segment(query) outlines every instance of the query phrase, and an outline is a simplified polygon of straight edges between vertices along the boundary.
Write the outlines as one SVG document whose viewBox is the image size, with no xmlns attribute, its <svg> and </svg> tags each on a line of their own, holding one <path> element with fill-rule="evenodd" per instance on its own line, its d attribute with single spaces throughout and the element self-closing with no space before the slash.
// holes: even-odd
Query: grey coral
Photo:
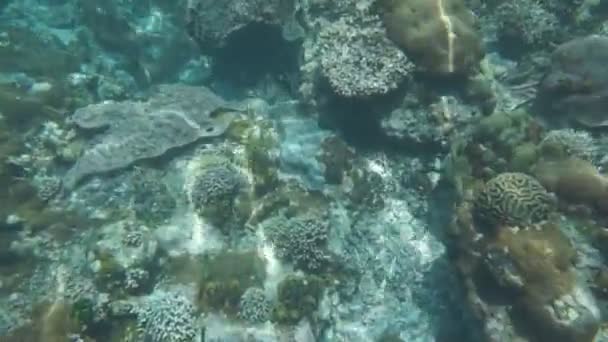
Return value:
<svg viewBox="0 0 608 342">
<path fill-rule="evenodd" d="M 211 166 L 205 170 L 196 178 L 192 192 L 192 201 L 197 209 L 203 208 L 209 205 L 228 204 L 232 201 L 238 192 L 242 182 L 241 177 L 236 169 L 228 165 L 219 164 Z"/>
<path fill-rule="evenodd" d="M 516 41 L 526 46 L 546 46 L 555 40 L 558 35 L 559 25 L 559 20 L 554 14 L 546 10 L 540 2 L 536 0 L 515 0 L 502 2 L 495 10 L 495 14 L 498 25 L 498 32 L 501 37 Z"/>
<path fill-rule="evenodd" d="M 379 19 L 372 16 L 363 16 L 359 18 L 354 16 L 346 16 L 326 26 L 319 34 L 318 45 L 321 52 L 321 71 L 335 92 L 343 97 L 365 97 L 384 94 L 397 88 L 407 77 L 414 67 L 405 54 L 388 39 Z"/>
<path fill-rule="evenodd" d="M 590 161 L 596 160 L 598 156 L 598 146 L 594 138 L 588 133 L 589 132 L 571 129 L 551 130 L 545 137 L 542 142 L 544 144 L 556 144 L 561 147 L 571 156 Z"/>
<path fill-rule="evenodd" d="M 84 177 L 91 175 L 123 168 L 139 160 L 161 156 L 170 149 L 186 145 L 204 137 L 216 137 L 224 133 L 231 121 L 230 114 L 215 116 L 214 110 L 227 106 L 226 102 L 208 89 L 203 87 L 175 86 L 160 86 L 158 92 L 145 102 L 126 101 L 120 102 L 105 102 L 78 109 L 71 119 L 76 125 L 84 129 L 105 129 L 103 136 L 89 147 L 66 174 L 64 181 L 67 188 L 72 188 Z"/>
<path fill-rule="evenodd" d="M 327 249 L 327 245 L 329 230 L 329 225 L 322 215 L 317 213 L 308 213 L 294 217 L 288 218 L 281 215 L 274 217 L 265 223 L 265 231 L 269 239 L 274 246 L 279 257 L 293 263 L 298 267 L 307 271 L 316 271 L 329 261 L 329 255 Z"/>
<path fill-rule="evenodd" d="M 252 323 L 261 323 L 266 321 L 270 318 L 271 308 L 270 302 L 262 289 L 253 287 L 248 289 L 247 289 L 240 299 L 239 310 L 238 316 L 242 319 Z"/>
<path fill-rule="evenodd" d="M 138 327 L 144 342 L 189 342 L 193 341 L 197 335 L 195 311 L 193 306 L 185 295 L 179 291 L 175 291 L 155 290 L 146 300 L 144 304 L 138 311 Z"/>
</svg>

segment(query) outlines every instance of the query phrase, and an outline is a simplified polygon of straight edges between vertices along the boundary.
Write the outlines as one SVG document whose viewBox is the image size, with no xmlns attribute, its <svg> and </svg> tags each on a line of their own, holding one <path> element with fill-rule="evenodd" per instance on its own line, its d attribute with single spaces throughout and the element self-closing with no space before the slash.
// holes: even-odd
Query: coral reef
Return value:
<svg viewBox="0 0 608 342">
<path fill-rule="evenodd" d="M 476 213 L 485 220 L 494 225 L 506 224 L 513 225 L 525 225 L 539 222 L 547 218 L 551 210 L 552 198 L 545 189 L 537 180 L 530 176 L 522 173 L 501 173 L 487 182 L 477 197 L 475 203 Z"/>
<path fill-rule="evenodd" d="M 478 64 L 484 53 L 479 35 L 475 29 L 475 19 L 462 0 L 435 0 L 431 1 L 419 0 L 384 0 L 377 3 L 381 9 L 381 15 L 387 30 L 388 37 L 398 46 L 405 50 L 406 54 L 411 57 L 415 64 L 431 73 L 444 74 L 463 73 L 467 74 L 478 68 Z"/>
<path fill-rule="evenodd" d="M 97 235 L 97 241 L 91 250 L 90 268 L 94 273 L 99 286 L 110 291 L 119 291 L 125 290 L 131 293 L 137 292 L 146 288 L 152 271 L 156 265 L 154 259 L 158 251 L 158 243 L 151 235 L 150 231 L 147 227 L 138 225 L 128 221 L 122 221 L 102 227 Z"/>
<path fill-rule="evenodd" d="M 550 68 L 539 86 L 539 103 L 545 114 L 547 122 L 553 125 L 567 126 L 572 123 L 590 127 L 599 127 L 607 125 L 606 114 L 604 110 L 608 102 L 608 68 L 604 62 L 608 56 L 608 37 L 592 35 L 573 39 L 560 45 L 553 51 Z"/>
<path fill-rule="evenodd" d="M 195 310 L 193 305 L 184 294 L 176 291 L 157 290 L 144 300 L 143 305 L 137 309 L 138 327 L 141 333 L 142 340 L 156 342 L 182 342 L 193 341 L 197 334 Z"/>
<path fill-rule="evenodd" d="M 261 323 L 266 321 L 270 318 L 271 310 L 271 304 L 263 290 L 259 288 L 253 288 L 253 287 L 246 290 L 242 296 L 239 305 L 239 310 L 238 317 L 252 323 Z"/>
<path fill-rule="evenodd" d="M 519 48 L 546 46 L 555 40 L 559 33 L 559 22 L 557 17 L 552 13 L 546 10 L 539 1 L 531 0 L 518 0 L 501 3 L 496 9 L 495 16 L 498 23 L 497 33 L 505 48 L 509 53 L 513 53 Z"/>
<path fill-rule="evenodd" d="M 319 277 L 313 276 L 302 276 L 295 274 L 289 274 L 278 286 L 278 302 L 273 315 L 273 319 L 279 322 L 290 323 L 294 323 L 299 321 L 304 317 L 310 316 L 316 309 L 319 303 L 323 288 L 323 281 Z"/>
<path fill-rule="evenodd" d="M 216 48 L 225 45 L 227 37 L 233 32 L 253 23 L 280 24 L 283 16 L 290 14 L 281 12 L 284 8 L 279 0 L 260 0 L 252 1 L 232 0 L 224 4 L 226 6 L 217 7 L 215 1 L 203 0 L 188 0 L 188 6 L 187 25 L 189 34 L 196 40 L 199 45 L 205 48 Z"/>
<path fill-rule="evenodd" d="M 244 183 L 244 179 L 235 168 L 229 165 L 223 165 L 219 164 L 209 166 L 203 169 L 196 179 L 191 192 L 192 201 L 196 209 L 203 217 L 207 218 L 213 223 L 219 225 L 229 220 L 233 215 L 233 207 L 235 199 Z"/>
<path fill-rule="evenodd" d="M 567 159 L 542 161 L 535 166 L 534 172 L 539 181 L 549 190 L 557 194 L 559 198 L 573 204 L 584 204 L 596 209 L 603 213 L 608 209 L 608 179 L 598 171 L 596 167 L 588 161 L 574 158 L 565 158 Z"/>
<path fill-rule="evenodd" d="M 304 215 L 288 218 L 277 216 L 265 223 L 265 231 L 280 257 L 294 263 L 296 266 L 305 270 L 317 270 L 325 265 L 329 261 L 329 256 L 325 250 L 328 238 L 329 230 L 329 226 L 327 221 L 322 215 L 315 213 L 309 213 Z"/>
<path fill-rule="evenodd" d="M 607 87 L 605 1 L 513 0 L 225 0 L 166 1 L 8 0 L 0 4 L 0 296 L 0 341 L 362 341 L 590 342 L 608 339 L 607 312 L 608 198 L 605 116 Z"/>
<path fill-rule="evenodd" d="M 503 114 L 485 118 L 477 124 L 477 134 L 463 145 L 452 150 L 451 172 L 460 200 L 453 219 L 452 234 L 458 241 L 454 251 L 459 255 L 457 264 L 460 272 L 466 279 L 465 283 L 474 315 L 482 322 L 482 340 L 506 340 L 541 341 L 559 338 L 564 341 L 592 341 L 598 331 L 600 320 L 598 305 L 587 284 L 593 273 L 580 259 L 592 260 L 596 257 L 587 252 L 590 245 L 575 227 L 571 229 L 567 223 L 551 213 L 567 208 L 562 202 L 568 202 L 568 196 L 576 197 L 580 204 L 591 185 L 582 183 L 584 172 L 574 173 L 575 169 L 582 170 L 582 165 L 565 168 L 571 157 L 567 154 L 553 153 L 547 146 L 555 137 L 549 137 L 533 122 L 520 116 L 515 124 L 514 117 Z M 579 179 L 571 178 L 566 191 L 559 189 L 562 171 L 564 175 L 580 175 Z M 500 198 L 506 199 L 502 208 L 491 212 L 487 205 Z M 535 176 L 509 171 L 520 166 Z M 485 222 L 501 228 L 492 230 L 485 229 Z M 494 175 L 490 168 L 510 170 Z M 497 186 L 512 179 L 514 186 Z M 555 132 L 556 137 L 573 132 Z M 589 162 L 577 161 L 588 165 L 595 170 Z M 480 216 L 485 220 L 475 220 L 475 216 Z M 482 178 L 490 178 L 484 184 Z"/>
<path fill-rule="evenodd" d="M 224 133 L 228 127 L 233 115 L 229 112 L 215 112 L 219 108 L 228 105 L 223 100 L 206 88 L 194 88 L 186 86 L 165 86 L 159 88 L 158 97 L 153 97 L 147 102 L 135 102 L 131 101 L 102 103 L 88 106 L 77 110 L 73 116 L 73 121 L 83 129 L 108 128 L 102 140 L 86 150 L 66 175 L 64 181 L 67 188 L 73 188 L 84 177 L 125 167 L 138 160 L 160 156 L 172 148 L 184 146 L 204 137 L 216 137 Z M 185 99 L 186 93 L 193 96 Z"/>
<path fill-rule="evenodd" d="M 413 65 L 401 51 L 387 38 L 379 20 L 370 16 L 365 18 L 345 17 L 326 26 L 319 32 L 318 43 L 320 51 L 321 72 L 336 93 L 345 97 L 368 97 L 384 94 L 397 88 L 407 77 L 413 69 Z"/>
<path fill-rule="evenodd" d="M 139 168 L 133 172 L 132 180 L 134 189 L 133 203 L 132 205 L 137 219 L 141 220 L 142 222 L 153 226 L 166 221 L 170 218 L 177 206 L 176 200 L 168 188 L 167 184 L 163 181 L 162 176 L 155 172 L 150 170 L 146 170 Z"/>
<path fill-rule="evenodd" d="M 592 136 L 588 132 L 579 130 L 569 129 L 561 129 L 559 130 L 553 130 L 548 132 L 540 144 L 544 156 L 549 156 L 553 159 L 564 159 L 568 157 L 573 157 L 595 162 L 599 157 L 599 148 L 598 144 Z"/>
<path fill-rule="evenodd" d="M 254 252 L 244 251 L 246 252 L 225 251 L 225 252 L 206 254 L 199 265 L 200 269 L 197 273 L 200 275 L 198 281 L 199 285 L 198 298 L 199 307 L 205 311 L 219 310 L 228 314 L 237 315 L 239 311 L 239 305 L 242 297 L 249 288 L 261 286 L 265 275 L 265 261 Z"/>
<path fill-rule="evenodd" d="M 55 177 L 44 177 L 37 180 L 37 194 L 39 198 L 43 201 L 49 201 L 59 193 L 62 187 L 62 183 L 60 179 Z"/>
<path fill-rule="evenodd" d="M 531 227 L 527 229 L 506 229 L 499 232 L 495 241 L 488 244 L 486 254 L 485 263 L 500 285 L 524 293 L 525 296 L 529 296 L 540 302 L 544 302 L 558 298 L 571 291 L 574 285 L 574 276 L 571 265 L 576 253 L 569 241 L 561 232 L 557 226 L 550 224 L 545 224 L 537 229 Z"/>
</svg>

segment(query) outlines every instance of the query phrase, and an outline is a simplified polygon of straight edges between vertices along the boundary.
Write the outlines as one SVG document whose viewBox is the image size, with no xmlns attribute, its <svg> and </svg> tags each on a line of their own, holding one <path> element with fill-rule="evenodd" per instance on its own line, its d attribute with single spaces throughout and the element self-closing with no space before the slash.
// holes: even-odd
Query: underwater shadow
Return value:
<svg viewBox="0 0 608 342">
<path fill-rule="evenodd" d="M 415 296 L 414 299 L 422 310 L 426 311 L 433 320 L 433 325 L 435 329 L 435 342 L 449 342 L 458 341 L 477 342 L 483 340 L 482 334 L 483 328 L 470 310 L 469 305 L 466 301 L 467 295 L 457 270 L 453 262 L 454 248 L 451 243 L 447 230 L 451 222 L 453 213 L 452 204 L 455 200 L 455 193 L 449 184 L 445 181 L 441 181 L 428 198 L 429 208 L 427 218 L 429 232 L 446 246 L 446 253 L 435 260 L 429 269 L 424 273 L 423 284 L 424 288 L 434 290 L 427 294 L 433 298 L 428 298 L 424 296 Z M 436 305 L 437 298 L 441 298 L 441 305 Z"/>
<path fill-rule="evenodd" d="M 288 42 L 283 37 L 279 26 L 260 23 L 252 23 L 232 33 L 228 38 L 225 46 L 213 52 L 214 60 L 212 71 L 214 80 L 221 80 L 220 87 L 237 93 L 256 86 L 264 77 L 273 76 L 278 80 L 289 80 L 290 76 L 298 72 L 299 42 Z"/>
</svg>

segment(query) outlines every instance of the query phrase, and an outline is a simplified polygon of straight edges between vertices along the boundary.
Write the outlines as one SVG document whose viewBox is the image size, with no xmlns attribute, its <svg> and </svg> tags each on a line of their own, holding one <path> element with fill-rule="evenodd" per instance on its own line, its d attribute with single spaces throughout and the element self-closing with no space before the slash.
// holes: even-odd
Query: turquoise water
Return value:
<svg viewBox="0 0 608 342">
<path fill-rule="evenodd" d="M 605 325 L 608 284 L 606 217 L 608 198 L 606 168 L 608 88 L 608 5 L 603 1 L 514 0 L 508 2 L 484 0 L 192 0 L 184 1 L 0 0 L 0 341 L 218 342 L 239 341 L 567 342 L 608 341 Z"/>
</svg>

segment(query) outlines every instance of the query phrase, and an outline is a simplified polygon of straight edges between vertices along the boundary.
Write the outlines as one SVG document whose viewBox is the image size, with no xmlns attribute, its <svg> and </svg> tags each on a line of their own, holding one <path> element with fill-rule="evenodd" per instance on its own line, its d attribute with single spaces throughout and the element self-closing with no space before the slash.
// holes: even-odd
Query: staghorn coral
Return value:
<svg viewBox="0 0 608 342">
<path fill-rule="evenodd" d="M 271 309 L 270 303 L 262 289 L 253 287 L 248 289 L 247 289 L 241 298 L 239 306 L 239 311 L 238 315 L 240 318 L 252 323 L 259 323 L 267 321 L 270 317 Z"/>
<path fill-rule="evenodd" d="M 384 94 L 397 88 L 407 77 L 413 68 L 413 64 L 407 58 L 386 36 L 378 18 L 370 16 L 357 18 L 353 16 L 346 16 L 324 27 L 318 36 L 318 44 L 321 51 L 321 72 L 336 93 L 345 97 L 363 97 Z"/>
<path fill-rule="evenodd" d="M 266 222 L 265 230 L 270 240 L 274 245 L 280 257 L 292 262 L 298 267 L 308 270 L 317 270 L 327 261 L 329 257 L 325 249 L 327 243 L 329 227 L 325 220 L 317 215 L 309 213 L 304 215 L 287 219 L 283 216 L 278 216 Z"/>
<path fill-rule="evenodd" d="M 489 180 L 475 199 L 475 206 L 476 214 L 488 223 L 495 225 L 503 224 L 514 225 L 525 225 L 539 222 L 546 219 L 551 210 L 552 198 L 542 185 L 534 178 L 522 173 L 502 173 Z"/>
</svg>

